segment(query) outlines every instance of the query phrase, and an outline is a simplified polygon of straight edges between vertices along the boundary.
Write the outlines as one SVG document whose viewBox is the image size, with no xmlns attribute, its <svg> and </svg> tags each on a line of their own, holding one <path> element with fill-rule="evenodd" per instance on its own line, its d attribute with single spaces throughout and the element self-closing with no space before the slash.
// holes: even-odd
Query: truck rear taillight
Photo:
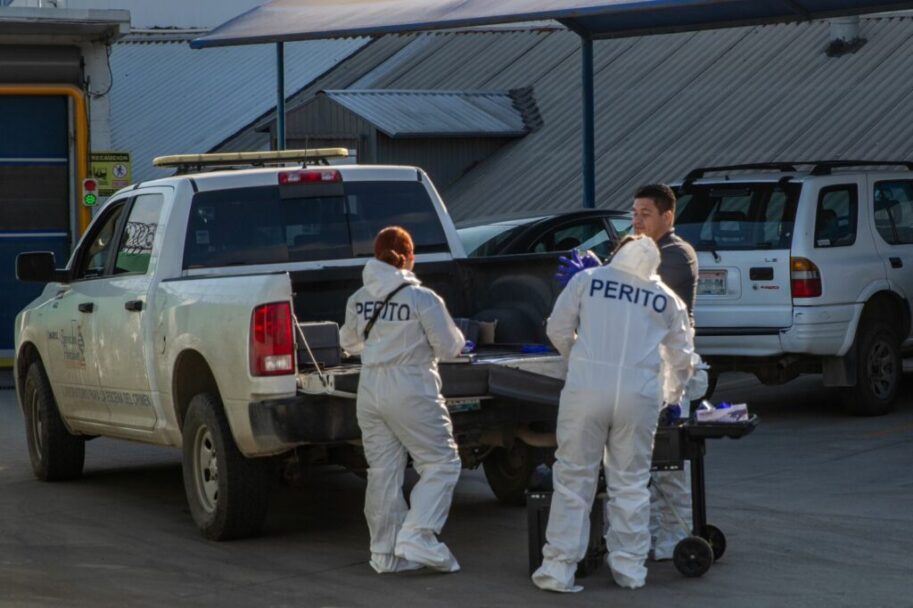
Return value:
<svg viewBox="0 0 913 608">
<path fill-rule="evenodd" d="M 259 306 L 254 309 L 251 319 L 250 334 L 250 373 L 255 376 L 268 376 L 290 374 L 294 372 L 294 344 L 292 330 L 292 318 L 290 304 L 286 301 Z"/>
<path fill-rule="evenodd" d="M 790 262 L 791 294 L 793 298 L 803 298 L 818 297 L 822 295 L 822 285 L 820 273 L 818 268 L 810 259 L 799 257 L 791 257 Z"/>
<path fill-rule="evenodd" d="M 338 170 L 330 169 L 320 169 L 318 170 L 284 171 L 279 173 L 279 184 L 284 185 L 310 183 L 330 183 L 342 181 L 342 176 Z"/>
</svg>

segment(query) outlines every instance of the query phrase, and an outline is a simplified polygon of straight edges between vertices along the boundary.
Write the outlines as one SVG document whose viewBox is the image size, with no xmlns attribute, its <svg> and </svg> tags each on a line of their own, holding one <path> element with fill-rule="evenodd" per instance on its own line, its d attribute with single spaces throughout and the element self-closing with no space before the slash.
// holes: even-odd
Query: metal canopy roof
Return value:
<svg viewBox="0 0 913 608">
<path fill-rule="evenodd" d="M 191 46 L 196 48 L 396 33 L 547 19 L 555 19 L 581 34 L 594 39 L 824 18 L 845 15 L 897 10 L 913 7 L 912 0 L 541 0 L 421 0 L 373 0 L 272 0 L 223 24 L 206 35 L 192 41 Z"/>
<path fill-rule="evenodd" d="M 475 91 L 364 90 L 329 90 L 323 92 L 327 97 L 368 121 L 390 138 L 417 137 L 520 137 L 529 132 L 523 116 L 514 106 L 514 100 L 509 92 Z"/>
</svg>

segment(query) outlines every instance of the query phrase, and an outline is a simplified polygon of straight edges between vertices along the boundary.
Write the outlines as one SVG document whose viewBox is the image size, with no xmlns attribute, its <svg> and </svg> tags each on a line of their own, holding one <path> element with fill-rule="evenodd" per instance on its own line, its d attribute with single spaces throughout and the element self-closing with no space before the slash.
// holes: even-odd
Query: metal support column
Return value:
<svg viewBox="0 0 913 608">
<path fill-rule="evenodd" d="M 277 103 L 276 107 L 277 117 L 276 150 L 286 150 L 286 126 L 285 121 L 286 117 L 285 94 L 285 68 L 284 45 L 283 41 L 276 44 L 277 62 Z"/>
<path fill-rule="evenodd" d="M 583 208 L 595 208 L 595 126 L 594 93 L 593 40 L 589 35 L 580 34 L 581 38 L 582 62 L 582 133 L 583 197 Z"/>
</svg>

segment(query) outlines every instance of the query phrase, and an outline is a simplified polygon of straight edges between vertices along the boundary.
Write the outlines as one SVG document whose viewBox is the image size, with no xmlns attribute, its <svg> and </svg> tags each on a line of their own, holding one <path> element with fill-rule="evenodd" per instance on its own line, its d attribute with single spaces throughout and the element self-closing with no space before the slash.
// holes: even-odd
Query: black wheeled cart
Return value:
<svg viewBox="0 0 913 608">
<path fill-rule="evenodd" d="M 652 471 L 666 471 L 683 470 L 686 461 L 690 461 L 692 494 L 692 523 L 691 534 L 676 545 L 672 562 L 682 574 L 688 577 L 699 577 L 706 573 L 715 561 L 722 557 L 726 549 L 726 537 L 720 529 L 707 523 L 704 460 L 707 439 L 740 438 L 752 432 L 758 423 L 758 417 L 753 415 L 747 421 L 732 423 L 705 423 L 687 422 L 658 428 L 654 444 Z M 552 491 L 548 490 L 530 490 L 527 494 L 527 508 L 529 539 L 529 564 L 531 574 L 541 564 Z M 603 504 L 606 497 L 604 483 L 601 479 L 591 517 L 590 543 L 586 555 L 578 566 L 577 576 L 583 577 L 599 567 L 606 552 L 603 534 Z"/>
</svg>

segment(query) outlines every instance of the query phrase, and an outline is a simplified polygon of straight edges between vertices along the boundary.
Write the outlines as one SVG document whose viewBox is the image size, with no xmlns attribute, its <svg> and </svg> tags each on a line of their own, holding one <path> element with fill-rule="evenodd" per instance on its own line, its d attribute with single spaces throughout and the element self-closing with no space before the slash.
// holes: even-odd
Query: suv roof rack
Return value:
<svg viewBox="0 0 913 608">
<path fill-rule="evenodd" d="M 170 167 L 177 168 L 179 174 L 201 171 L 203 168 L 277 165 L 292 162 L 323 164 L 328 164 L 327 160 L 331 158 L 345 158 L 349 154 L 347 148 L 320 148 L 316 149 L 306 149 L 275 151 L 173 155 L 154 158 L 153 165 L 157 167 Z"/>
<path fill-rule="evenodd" d="M 812 166 L 810 173 L 814 175 L 829 175 L 834 168 L 860 167 L 867 166 L 902 166 L 909 170 L 913 171 L 913 161 L 861 160 L 825 160 L 823 161 L 800 161 L 757 163 L 739 164 L 698 168 L 691 171 L 686 175 L 684 182 L 690 182 L 694 180 L 703 178 L 707 173 L 716 172 L 762 170 L 773 170 L 781 172 L 797 172 L 797 166 L 808 165 Z"/>
</svg>

